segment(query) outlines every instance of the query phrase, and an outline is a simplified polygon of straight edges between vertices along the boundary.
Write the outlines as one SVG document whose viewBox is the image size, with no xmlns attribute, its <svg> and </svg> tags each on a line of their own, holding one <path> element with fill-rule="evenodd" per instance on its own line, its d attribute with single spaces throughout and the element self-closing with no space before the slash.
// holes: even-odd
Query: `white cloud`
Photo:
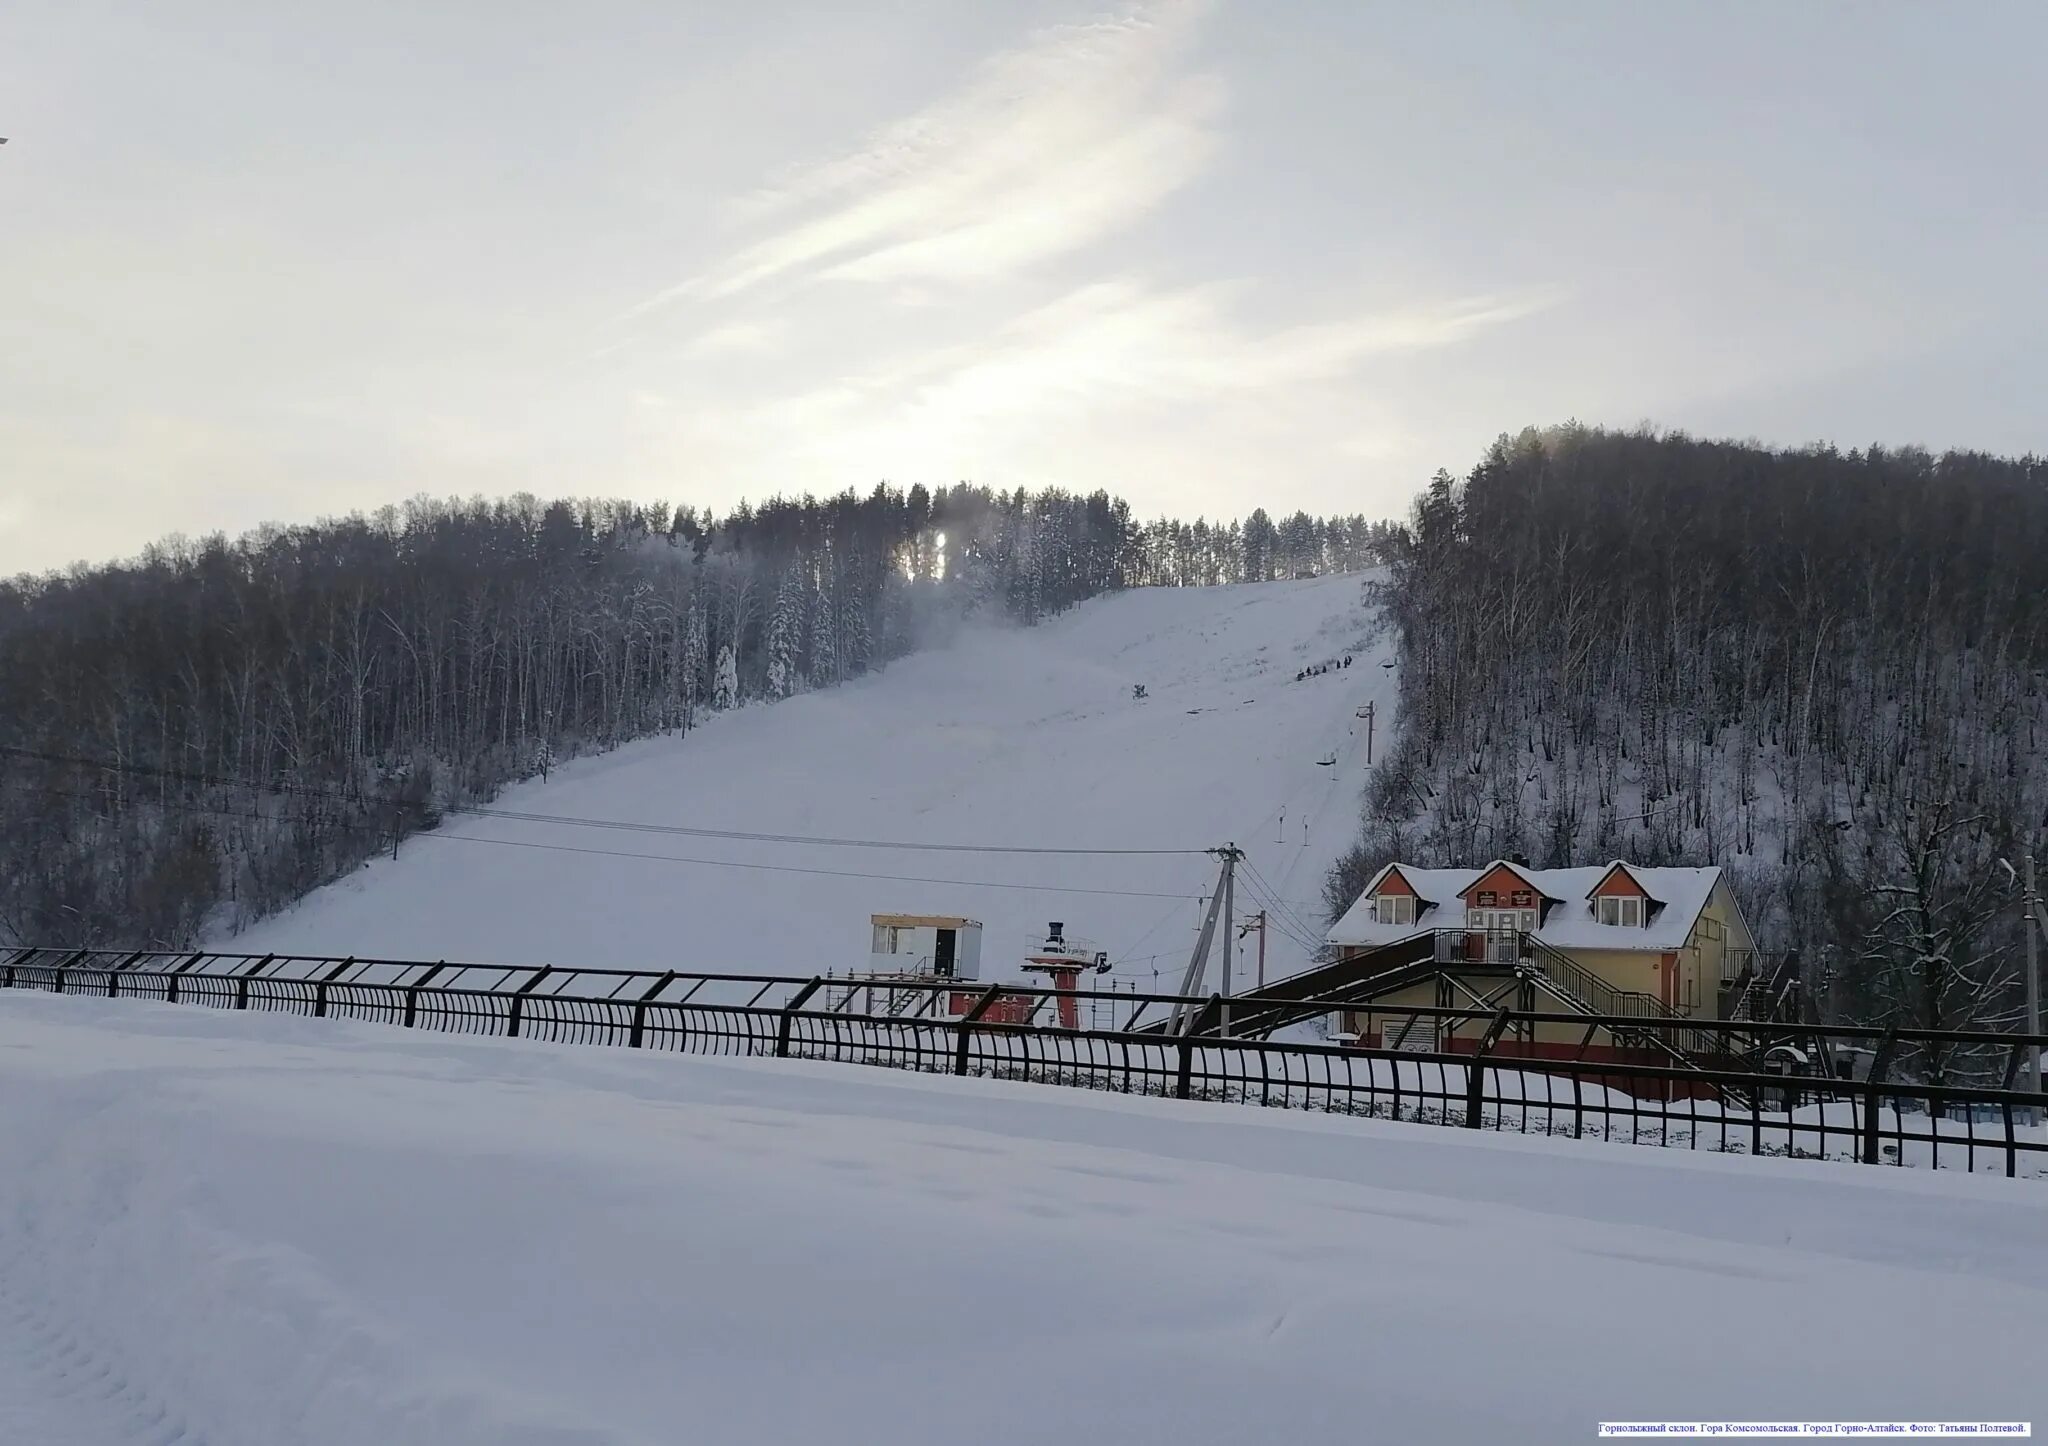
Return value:
<svg viewBox="0 0 2048 1446">
<path fill-rule="evenodd" d="M 850 154 L 807 168 L 735 204 L 735 218 L 758 234 L 723 261 L 653 300 L 730 297 L 773 280 L 820 276 L 873 282 L 962 281 L 1004 277 L 1124 228 L 1199 175 L 1211 156 L 1223 86 L 1213 77 L 1183 73 L 1184 54 L 1208 7 L 1200 0 L 1159 0 L 1112 17 L 1043 31 L 1022 47 L 984 61 L 960 91 L 875 133 Z"/>
<path fill-rule="evenodd" d="M 1549 304 L 1545 297 L 1477 298 L 1256 332 L 1241 325 L 1228 304 L 1242 288 L 1218 285 L 1163 291 L 1125 280 L 1088 285 L 1012 323 L 989 342 L 940 352 L 906 373 L 861 385 L 862 391 L 893 396 L 904 424 L 950 431 L 1007 418 L 1038 419 L 1054 411 L 1070 415 L 1143 405 L 1183 405 L 1235 394 L 1254 394 L 1339 379 L 1373 356 L 1449 345 Z"/>
<path fill-rule="evenodd" d="M 744 318 L 703 331 L 684 346 L 683 354 L 692 359 L 716 359 L 751 356 L 769 356 L 782 351 L 790 330 L 788 322 L 780 318 Z"/>
<path fill-rule="evenodd" d="M 1126 487 L 1133 468 L 1164 469 L 1196 491 L 1241 489 L 1243 467 L 1308 447 L 1354 460 L 1389 456 L 1408 445 L 1361 382 L 1373 362 L 1457 344 L 1551 305 L 1550 296 L 1473 297 L 1388 311 L 1355 311 L 1342 319 L 1261 329 L 1240 320 L 1252 299 L 1241 285 L 1160 290 L 1131 279 L 1085 285 L 1015 320 L 985 340 L 927 352 L 893 366 L 847 374 L 793 395 L 710 414 L 693 404 L 681 448 L 764 460 L 779 474 L 836 479 L 881 477 Z"/>
</svg>

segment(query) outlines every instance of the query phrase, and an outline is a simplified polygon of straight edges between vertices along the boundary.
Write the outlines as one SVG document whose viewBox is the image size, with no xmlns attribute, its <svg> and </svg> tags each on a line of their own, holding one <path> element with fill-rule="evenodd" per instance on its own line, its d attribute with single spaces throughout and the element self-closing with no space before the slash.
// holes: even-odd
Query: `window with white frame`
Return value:
<svg viewBox="0 0 2048 1446">
<path fill-rule="evenodd" d="M 1379 923 L 1386 924 L 1409 925 L 1414 922 L 1414 899 L 1409 895 L 1383 894 L 1378 899 L 1375 913 Z"/>
<path fill-rule="evenodd" d="M 1637 928 L 1642 927 L 1644 923 L 1643 900 L 1638 897 L 1603 896 L 1597 900 L 1599 921 L 1603 924 Z"/>
</svg>

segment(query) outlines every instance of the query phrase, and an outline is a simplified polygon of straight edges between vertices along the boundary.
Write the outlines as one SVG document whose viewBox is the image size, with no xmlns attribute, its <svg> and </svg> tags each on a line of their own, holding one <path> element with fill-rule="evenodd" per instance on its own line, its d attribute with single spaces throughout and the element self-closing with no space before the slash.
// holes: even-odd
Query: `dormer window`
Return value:
<svg viewBox="0 0 2048 1446">
<path fill-rule="evenodd" d="M 1413 925 L 1415 900 L 1409 895 L 1384 894 L 1378 897 L 1376 908 L 1376 918 L 1382 924 Z"/>
<path fill-rule="evenodd" d="M 1644 901 L 1638 897 L 1628 896 L 1622 897 L 1604 896 L 1597 899 L 1598 920 L 1601 924 L 1638 928 L 1644 925 Z"/>
</svg>

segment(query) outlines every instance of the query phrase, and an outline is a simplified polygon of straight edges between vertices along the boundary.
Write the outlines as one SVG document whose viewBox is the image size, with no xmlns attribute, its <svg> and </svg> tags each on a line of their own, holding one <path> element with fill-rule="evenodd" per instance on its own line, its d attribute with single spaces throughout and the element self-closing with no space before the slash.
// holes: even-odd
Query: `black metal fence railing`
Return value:
<svg viewBox="0 0 2048 1446">
<path fill-rule="evenodd" d="M 2048 1176 L 2048 1096 L 2025 1088 L 2027 1048 L 2048 1045 L 2048 1036 L 1684 1021 L 1685 1030 L 1726 1039 L 1715 1060 L 1776 1059 L 1776 1069 L 1678 1065 L 1668 1046 L 1646 1047 L 1644 1034 L 1678 1026 L 1651 1018 L 1477 1008 L 1341 1006 L 1356 1035 L 1343 1041 L 1223 1037 L 1224 999 L 1077 991 L 1078 998 L 1134 1010 L 1119 1028 L 1058 1028 L 1046 988 L 939 980 L 875 980 L 877 995 L 908 993 L 915 1003 L 839 1008 L 826 978 L 266 955 L 28 949 L 0 952 L 0 987 L 366 1021 L 450 1032 L 703 1054 L 817 1059 L 1492 1130 L 1716 1151 Z M 1822 1039 L 1869 1062 L 1856 1079 L 1801 1071 Z M 1908 1076 L 1913 1059 L 1969 1057 L 1970 1079 Z M 1182 1033 L 1134 1027 L 1146 1013 L 1180 1012 Z M 1242 996 L 1228 1003 L 1242 1017 L 1296 1001 Z"/>
</svg>

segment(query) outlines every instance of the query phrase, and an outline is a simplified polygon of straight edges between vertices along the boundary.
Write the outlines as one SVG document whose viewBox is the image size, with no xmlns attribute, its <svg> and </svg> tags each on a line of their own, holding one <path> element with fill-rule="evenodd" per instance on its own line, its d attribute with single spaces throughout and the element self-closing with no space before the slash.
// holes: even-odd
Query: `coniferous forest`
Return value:
<svg viewBox="0 0 2048 1446">
<path fill-rule="evenodd" d="M 1330 876 L 1331 907 L 1348 904 L 1366 877 L 1391 857 L 1445 865 L 1521 854 L 1540 867 L 1609 861 L 1727 865 L 1759 941 L 1774 954 L 1793 948 L 1813 995 L 1834 1019 L 1944 1027 L 2014 1027 L 2023 951 L 2016 867 L 2048 834 L 2048 462 L 1912 450 L 1783 449 L 1572 426 L 1500 439 L 1463 481 L 1439 472 L 1394 540 L 1382 595 L 1400 643 L 1402 714 L 1397 747 L 1370 783 L 1360 845 Z"/>
<path fill-rule="evenodd" d="M 1108 494 L 1004 493 L 964 486 L 764 502 L 717 519 L 692 509 L 613 502 L 420 500 L 373 514 L 154 547 L 135 560 L 0 584 L 0 941 L 177 946 L 271 913 L 444 815 L 572 758 L 651 734 L 684 732 L 706 713 L 842 682 L 904 654 L 932 628 L 971 612 L 1030 624 L 1107 589 L 1265 579 L 1363 566 L 1388 529 L 1359 517 L 1143 524 Z"/>
</svg>

